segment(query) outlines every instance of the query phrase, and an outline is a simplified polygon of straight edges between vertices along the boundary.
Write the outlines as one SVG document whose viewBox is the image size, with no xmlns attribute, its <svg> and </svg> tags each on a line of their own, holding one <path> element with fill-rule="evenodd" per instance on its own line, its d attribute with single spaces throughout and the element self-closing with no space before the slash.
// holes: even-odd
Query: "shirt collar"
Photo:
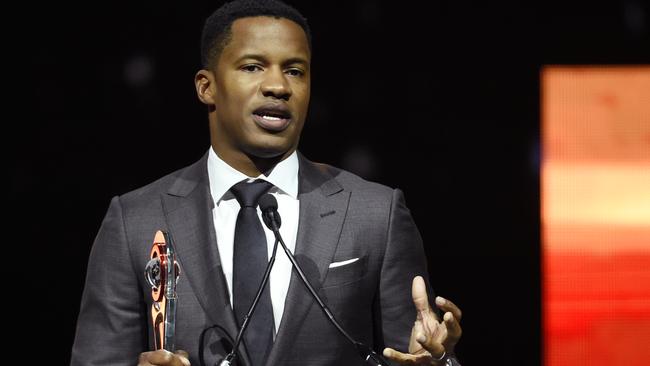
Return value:
<svg viewBox="0 0 650 366">
<path fill-rule="evenodd" d="M 210 147 L 207 163 L 210 190 L 215 203 L 219 202 L 232 186 L 241 181 L 247 179 L 255 180 L 260 179 L 267 181 L 275 186 L 271 191 L 282 192 L 297 200 L 298 186 L 298 175 L 299 165 L 296 151 L 276 165 L 268 176 L 261 174 L 257 177 L 253 178 L 249 177 L 230 166 L 215 153 L 212 147 Z"/>
</svg>

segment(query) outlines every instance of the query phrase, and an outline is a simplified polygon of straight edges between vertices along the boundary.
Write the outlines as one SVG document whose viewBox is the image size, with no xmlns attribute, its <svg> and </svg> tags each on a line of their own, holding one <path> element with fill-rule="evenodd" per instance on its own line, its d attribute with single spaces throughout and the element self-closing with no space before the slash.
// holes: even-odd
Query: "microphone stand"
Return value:
<svg viewBox="0 0 650 366">
<path fill-rule="evenodd" d="M 306 277 L 300 266 L 293 255 L 284 242 L 279 231 L 279 227 L 281 224 L 281 219 L 277 209 L 277 200 L 271 194 L 265 194 L 260 200 L 260 205 L 264 222 L 268 228 L 272 230 L 276 239 L 276 246 L 279 241 L 285 253 L 291 262 L 293 267 L 311 294 L 330 321 L 339 331 L 356 349 L 359 354 L 367 364 L 374 366 L 388 366 L 389 364 L 384 358 L 368 346 L 353 339 L 336 320 L 330 310 L 318 295 Z"/>
<path fill-rule="evenodd" d="M 262 282 L 261 282 L 253 302 L 250 307 L 243 321 L 240 329 L 237 335 L 235 343 L 231 351 L 219 364 L 219 366 L 230 366 L 236 357 L 238 348 L 243 338 L 243 335 L 248 325 L 249 320 L 257 305 L 264 289 L 268 281 L 271 270 L 275 261 L 278 245 L 277 236 L 273 249 L 271 258 L 270 258 L 265 271 Z"/>
</svg>

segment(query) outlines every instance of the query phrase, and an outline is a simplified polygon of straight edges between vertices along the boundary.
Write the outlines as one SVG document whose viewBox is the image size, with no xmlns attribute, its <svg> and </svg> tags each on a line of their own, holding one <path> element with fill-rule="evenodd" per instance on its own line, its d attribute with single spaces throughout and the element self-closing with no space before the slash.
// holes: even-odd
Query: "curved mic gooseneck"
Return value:
<svg viewBox="0 0 650 366">
<path fill-rule="evenodd" d="M 271 257 L 266 267 L 264 275 L 253 302 L 250 307 L 242 322 L 242 324 L 236 338 L 235 342 L 231 351 L 219 364 L 219 366 L 230 366 L 236 357 L 238 348 L 242 340 L 245 331 L 248 326 L 249 320 L 255 309 L 267 284 L 271 270 L 275 261 L 278 245 L 278 239 L 276 238 Z"/>
<path fill-rule="evenodd" d="M 277 200 L 272 195 L 267 193 L 260 198 L 259 203 L 262 213 L 263 220 L 266 226 L 274 233 L 276 240 L 276 248 L 279 242 L 300 278 L 329 320 L 348 341 L 355 347 L 359 354 L 367 364 L 375 366 L 386 366 L 390 364 L 380 355 L 366 345 L 353 339 L 343 328 L 337 321 L 332 313 L 325 303 L 321 299 L 308 280 L 294 256 L 286 246 L 280 234 L 279 229 L 281 223 L 281 219 L 277 210 L 278 206 Z"/>
</svg>

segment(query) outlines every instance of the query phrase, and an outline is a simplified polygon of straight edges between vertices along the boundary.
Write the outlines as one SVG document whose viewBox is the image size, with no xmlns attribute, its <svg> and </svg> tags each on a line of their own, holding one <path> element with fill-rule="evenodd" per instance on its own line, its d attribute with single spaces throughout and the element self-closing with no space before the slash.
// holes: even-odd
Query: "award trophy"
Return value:
<svg viewBox="0 0 650 366">
<path fill-rule="evenodd" d="M 180 274 L 180 270 L 176 260 L 176 253 L 170 235 L 166 232 L 160 230 L 156 232 L 150 256 L 151 258 L 145 268 L 145 277 L 152 289 L 152 295 L 153 301 L 151 309 L 151 315 L 154 332 L 155 350 L 163 349 L 173 352 L 175 347 L 174 340 L 175 328 L 176 306 L 177 297 L 176 292 L 176 284 Z"/>
</svg>

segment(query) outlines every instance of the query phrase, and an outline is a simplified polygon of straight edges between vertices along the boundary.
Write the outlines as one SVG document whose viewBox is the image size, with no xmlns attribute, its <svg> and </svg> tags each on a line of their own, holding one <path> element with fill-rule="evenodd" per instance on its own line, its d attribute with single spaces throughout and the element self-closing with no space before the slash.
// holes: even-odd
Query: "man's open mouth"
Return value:
<svg viewBox="0 0 650 366">
<path fill-rule="evenodd" d="M 261 128 L 272 131 L 281 131 L 287 128 L 291 121 L 292 116 L 288 108 L 282 104 L 268 104 L 253 110 L 253 119 Z"/>
</svg>

